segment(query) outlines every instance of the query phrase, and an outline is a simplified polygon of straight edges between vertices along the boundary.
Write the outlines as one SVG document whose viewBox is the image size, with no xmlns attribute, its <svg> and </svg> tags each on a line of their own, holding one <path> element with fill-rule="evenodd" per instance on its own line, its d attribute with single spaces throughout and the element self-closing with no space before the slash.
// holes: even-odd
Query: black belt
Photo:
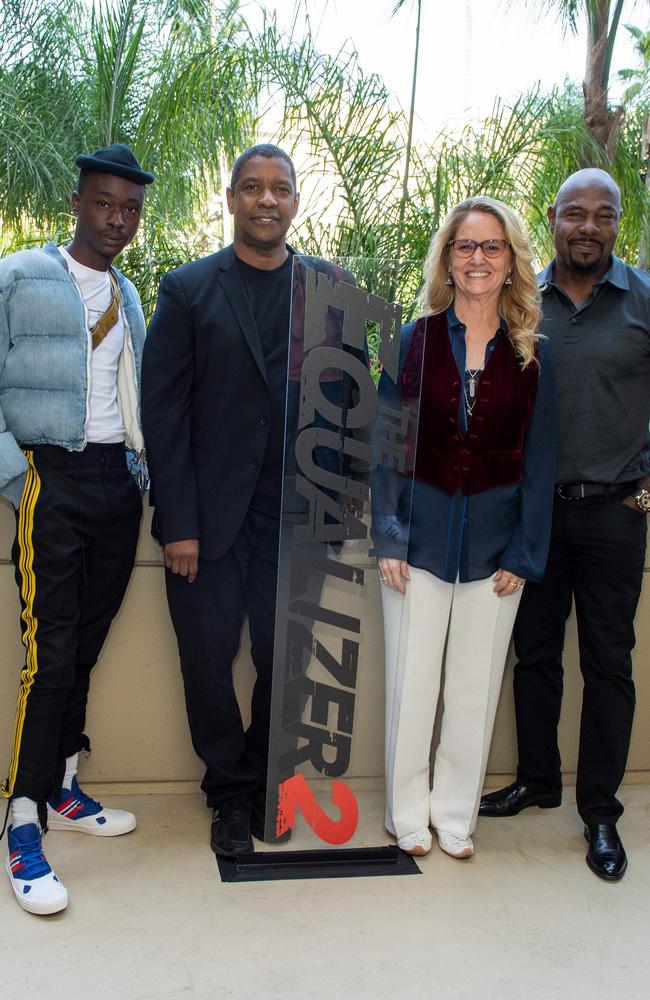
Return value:
<svg viewBox="0 0 650 1000">
<path fill-rule="evenodd" d="M 611 485 L 607 484 L 591 483 L 574 483 L 572 484 L 562 483 L 556 485 L 556 493 L 561 499 L 568 500 L 577 500 L 599 496 L 607 496 L 614 492 L 625 492 L 632 484 L 620 483 Z"/>
</svg>

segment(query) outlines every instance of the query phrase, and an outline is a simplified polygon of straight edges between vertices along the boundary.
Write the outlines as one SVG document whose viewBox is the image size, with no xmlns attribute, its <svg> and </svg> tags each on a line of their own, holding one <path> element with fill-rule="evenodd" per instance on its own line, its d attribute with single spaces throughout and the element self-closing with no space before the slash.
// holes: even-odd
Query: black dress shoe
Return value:
<svg viewBox="0 0 650 1000">
<path fill-rule="evenodd" d="M 249 796 L 234 796 L 213 809 L 213 814 L 211 832 L 211 847 L 215 853 L 226 856 L 235 856 L 253 852 L 253 844 L 251 836 L 250 823 L 251 802 Z"/>
<path fill-rule="evenodd" d="M 291 828 L 287 830 L 279 837 L 265 837 L 266 799 L 266 790 L 260 788 L 253 792 L 250 826 L 251 833 L 257 839 L 270 844 L 280 844 L 288 842 L 291 838 L 292 832 Z"/>
<path fill-rule="evenodd" d="M 516 815 L 526 808 L 536 805 L 542 808 L 553 808 L 561 806 L 562 791 L 550 791 L 515 782 L 506 787 L 483 796 L 480 801 L 479 815 L 487 817 L 504 817 Z"/>
<path fill-rule="evenodd" d="M 593 872 L 602 879 L 609 881 L 619 881 L 623 876 L 627 867 L 627 857 L 615 825 L 611 824 L 593 824 L 584 826 L 584 836 L 590 845 L 586 857 L 586 863 Z"/>
</svg>

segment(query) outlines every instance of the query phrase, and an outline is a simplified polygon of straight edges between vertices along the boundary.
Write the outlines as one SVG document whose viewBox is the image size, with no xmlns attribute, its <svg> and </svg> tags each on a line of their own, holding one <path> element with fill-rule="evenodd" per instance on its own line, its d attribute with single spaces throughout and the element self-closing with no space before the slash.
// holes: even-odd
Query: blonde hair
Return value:
<svg viewBox="0 0 650 1000">
<path fill-rule="evenodd" d="M 510 246 L 512 261 L 512 284 L 503 286 L 498 299 L 498 312 L 507 325 L 507 335 L 520 359 L 523 368 L 536 360 L 535 349 L 541 312 L 530 242 L 518 213 L 502 202 L 486 196 L 476 196 L 467 199 L 452 208 L 433 237 L 423 269 L 424 284 L 419 301 L 423 316 L 444 312 L 454 300 L 455 292 L 454 286 L 447 283 L 449 242 L 454 239 L 460 225 L 470 212 L 483 212 L 492 214 L 501 224 Z"/>
</svg>

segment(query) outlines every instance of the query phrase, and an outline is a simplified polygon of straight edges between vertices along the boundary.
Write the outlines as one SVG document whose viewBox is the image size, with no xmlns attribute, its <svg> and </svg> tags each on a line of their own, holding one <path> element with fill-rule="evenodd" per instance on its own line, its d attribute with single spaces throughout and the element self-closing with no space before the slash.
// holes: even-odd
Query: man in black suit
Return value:
<svg viewBox="0 0 650 1000">
<path fill-rule="evenodd" d="M 211 847 L 219 854 L 232 855 L 253 851 L 251 832 L 263 840 L 282 469 L 289 319 L 292 290 L 292 252 L 285 239 L 300 204 L 294 166 L 288 155 L 276 146 L 262 143 L 247 150 L 236 160 L 226 198 L 234 220 L 234 243 L 209 257 L 182 266 L 163 277 L 143 359 L 142 404 L 157 534 L 164 550 L 168 604 L 178 641 L 193 748 L 207 765 L 202 787 L 213 812 Z M 232 662 L 238 650 L 242 623 L 248 614 L 252 657 L 257 673 L 250 726 L 245 733 L 232 682 Z"/>
</svg>

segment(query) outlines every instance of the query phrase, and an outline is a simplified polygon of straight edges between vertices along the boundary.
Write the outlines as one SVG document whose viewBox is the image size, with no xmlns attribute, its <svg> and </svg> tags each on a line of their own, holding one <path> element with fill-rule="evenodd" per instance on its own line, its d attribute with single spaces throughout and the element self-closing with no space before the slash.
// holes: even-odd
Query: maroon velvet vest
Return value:
<svg viewBox="0 0 650 1000">
<path fill-rule="evenodd" d="M 471 495 L 496 486 L 522 481 L 525 434 L 531 418 L 537 391 L 539 372 L 538 366 L 531 363 L 523 371 L 511 343 L 505 335 L 500 336 L 477 384 L 475 406 L 467 435 L 462 433 L 459 421 L 459 407 L 463 386 L 451 346 L 445 313 L 418 320 L 413 330 L 401 377 L 401 387 L 404 401 L 413 398 L 422 371 L 422 381 L 415 466 L 415 477 L 453 495 L 460 487 L 463 495 Z"/>
</svg>

